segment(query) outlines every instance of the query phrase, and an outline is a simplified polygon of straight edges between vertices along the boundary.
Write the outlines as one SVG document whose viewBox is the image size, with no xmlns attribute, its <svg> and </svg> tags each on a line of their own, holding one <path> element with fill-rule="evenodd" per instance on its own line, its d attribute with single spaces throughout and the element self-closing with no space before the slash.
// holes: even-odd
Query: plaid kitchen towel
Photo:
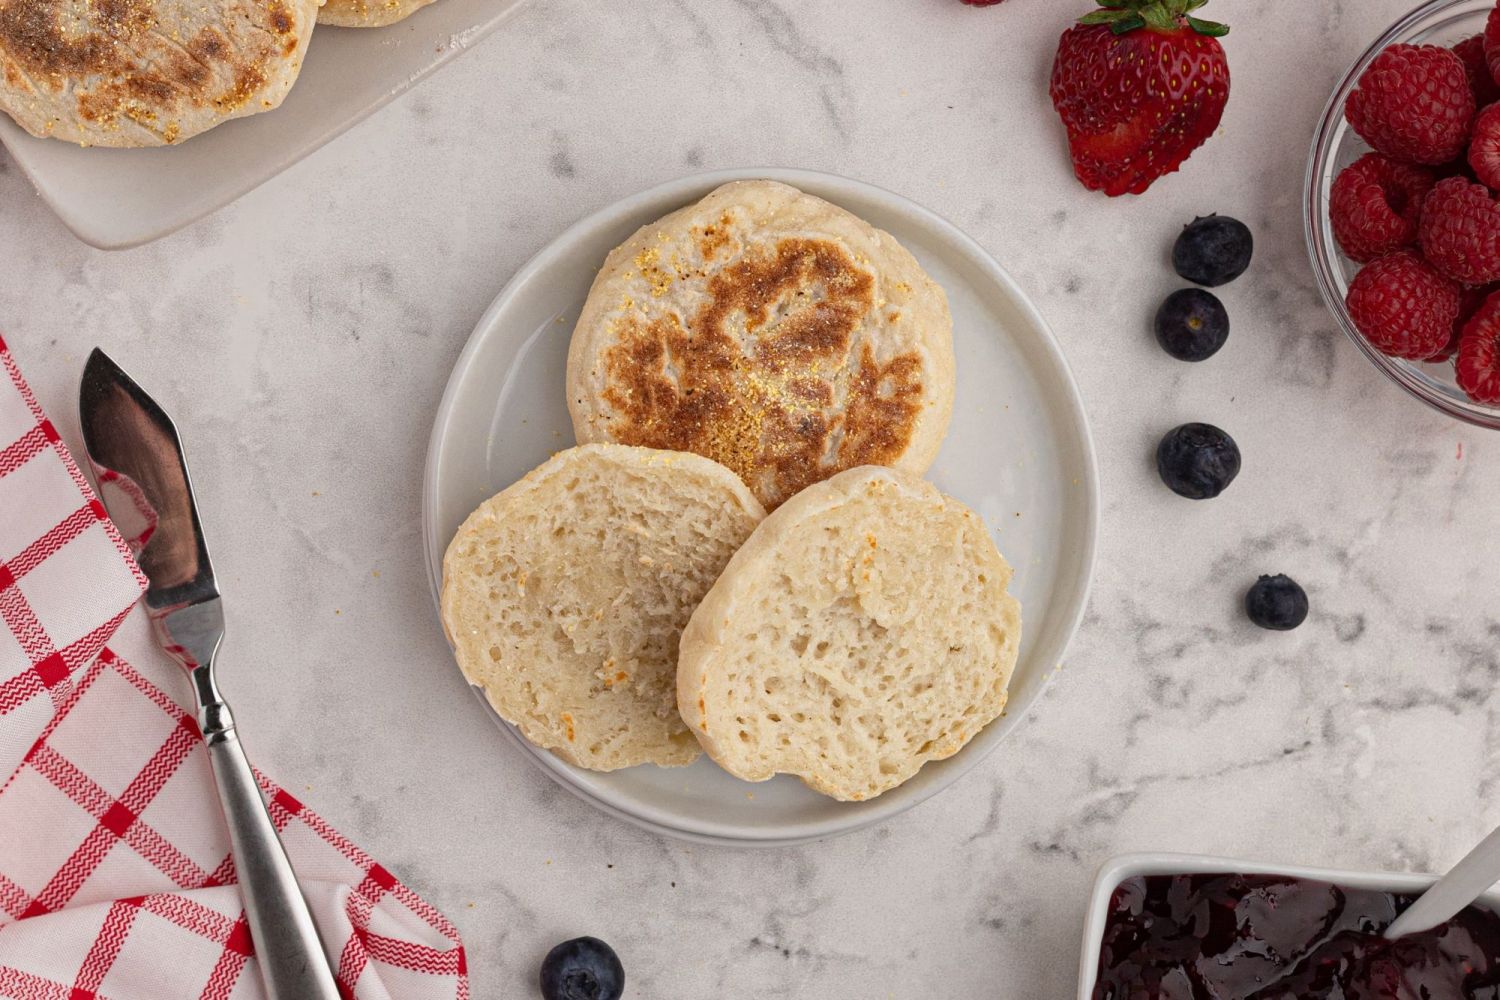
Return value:
<svg viewBox="0 0 1500 1000">
<path fill-rule="evenodd" d="M 0 996 L 25 1000 L 172 1000 L 201 997 L 252 1000 L 263 996 L 210 769 L 181 669 L 157 648 L 138 599 L 146 584 L 123 539 L 31 394 L 5 344 L 0 342 L 0 646 Z M 456 930 L 447 919 L 286 791 L 259 775 L 276 824 L 320 927 L 343 995 L 361 1000 L 468 998 L 465 954 Z M 140 542 L 151 530 L 144 521 L 125 530 Z"/>
</svg>

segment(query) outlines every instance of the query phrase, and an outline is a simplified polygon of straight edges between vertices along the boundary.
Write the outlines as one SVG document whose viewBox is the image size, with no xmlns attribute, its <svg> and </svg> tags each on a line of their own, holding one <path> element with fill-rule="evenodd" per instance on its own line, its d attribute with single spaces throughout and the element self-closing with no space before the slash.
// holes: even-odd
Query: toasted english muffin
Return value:
<svg viewBox="0 0 1500 1000">
<path fill-rule="evenodd" d="M 433 2 L 435 0 L 327 0 L 318 15 L 318 23 L 332 26 L 369 28 L 386 26 L 400 21 Z"/>
<path fill-rule="evenodd" d="M 682 636 L 677 684 L 679 712 L 710 756 L 725 770 L 749 781 L 764 781 L 778 773 L 795 774 L 814 790 L 847 802 L 872 798 L 908 780 L 928 761 L 951 757 L 1004 710 L 1021 632 L 1020 605 L 1007 591 L 1012 572 L 977 515 L 916 476 L 868 466 L 843 472 L 798 494 L 764 520 L 737 553 L 694 613 Z"/>
<path fill-rule="evenodd" d="M 700 453 L 734 469 L 768 509 L 801 490 L 846 468 L 877 463 L 920 475 L 936 457 L 950 419 L 954 390 L 952 323 L 944 292 L 894 238 L 830 203 L 774 181 L 726 183 L 699 202 L 644 227 L 608 256 L 593 285 L 570 344 L 566 385 L 575 434 L 580 442 L 607 441 Z"/>
<path fill-rule="evenodd" d="M 320 0 L 0 0 L 0 107 L 33 135 L 98 146 L 135 147 L 171 144 L 196 135 L 228 120 L 277 108 L 298 77 Z"/>
<path fill-rule="evenodd" d="M 679 636 L 692 611 L 730 557 L 765 514 L 761 506 L 731 471 L 700 456 L 613 445 L 590 445 L 564 451 L 482 505 L 462 525 L 445 554 L 441 600 L 442 622 L 464 676 L 483 689 L 495 710 L 529 740 L 578 766 L 607 771 L 648 762 L 669 766 L 689 765 L 699 754 L 699 746 L 676 712 L 675 684 Z"/>
</svg>

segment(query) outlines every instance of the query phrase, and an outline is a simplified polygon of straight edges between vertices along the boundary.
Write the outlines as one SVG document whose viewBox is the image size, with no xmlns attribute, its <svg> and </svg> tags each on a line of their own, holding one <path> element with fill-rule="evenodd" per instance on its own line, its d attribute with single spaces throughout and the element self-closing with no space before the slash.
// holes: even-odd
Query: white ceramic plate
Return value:
<svg viewBox="0 0 1500 1000">
<path fill-rule="evenodd" d="M 102 249 L 121 249 L 158 239 L 217 210 L 283 171 L 381 107 L 494 29 L 526 0 L 440 0 L 397 24 L 380 29 L 316 28 L 298 82 L 279 109 L 225 124 L 172 148 L 128 150 L 89 148 L 31 136 L 0 112 L 0 140 L 43 199 L 80 239 Z"/>
<path fill-rule="evenodd" d="M 687 769 L 640 767 L 604 774 L 577 769 L 526 743 L 508 724 L 502 727 L 557 781 L 604 810 L 653 830 L 694 839 L 742 844 L 787 844 L 849 832 L 910 808 L 958 779 L 1019 725 L 1059 663 L 1084 610 L 1094 557 L 1099 505 L 1097 475 L 1090 433 L 1076 386 L 1048 326 L 1008 276 L 978 245 L 945 221 L 898 196 L 855 181 L 804 171 L 771 169 L 729 171 L 682 178 L 625 200 L 575 225 L 523 268 L 490 306 L 456 365 L 433 428 L 424 484 L 424 539 L 435 596 L 439 585 L 442 555 L 458 526 L 474 507 L 574 441 L 562 389 L 569 338 L 597 268 L 608 252 L 639 227 L 693 201 L 730 179 L 778 179 L 840 205 L 895 235 L 947 291 L 954 316 L 959 390 L 951 430 L 929 478 L 981 514 L 1016 572 L 1013 588 L 1024 607 L 1024 634 L 1007 713 L 948 761 L 927 765 L 913 780 L 870 802 L 848 805 L 817 795 L 790 777 L 752 785 L 727 776 L 705 757 Z"/>
<path fill-rule="evenodd" d="M 1103 935 L 1113 892 L 1124 879 L 1140 876 L 1232 873 L 1289 877 L 1390 893 L 1411 893 L 1424 890 L 1436 881 L 1437 876 L 1425 874 L 1357 872 L 1258 862 L 1192 854 L 1140 853 L 1120 856 L 1107 861 L 1097 877 L 1086 918 L 1080 969 L 1078 1000 L 1091 1000 L 1097 975 Z M 1500 909 L 1500 894 L 1491 893 L 1480 898 L 1479 903 L 1492 909 Z"/>
</svg>

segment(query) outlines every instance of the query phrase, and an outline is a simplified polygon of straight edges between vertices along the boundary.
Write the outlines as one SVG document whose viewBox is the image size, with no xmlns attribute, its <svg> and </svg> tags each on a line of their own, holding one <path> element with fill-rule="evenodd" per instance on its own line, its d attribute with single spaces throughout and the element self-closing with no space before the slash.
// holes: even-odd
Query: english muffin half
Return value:
<svg viewBox="0 0 1500 1000">
<path fill-rule="evenodd" d="M 695 452 L 733 468 L 767 508 L 844 469 L 873 463 L 922 474 L 935 458 L 949 424 L 954 392 L 952 324 L 945 294 L 897 240 L 838 207 L 779 182 L 751 181 L 726 184 L 702 200 L 643 228 L 609 255 L 595 281 L 572 337 L 567 368 L 568 403 L 578 441 L 603 441 Z"/>
<path fill-rule="evenodd" d="M 277 108 L 297 79 L 321 0 L 0 0 L 0 107 L 33 135 L 98 146 L 135 147 L 171 144 L 194 136 L 228 120 Z"/>
<path fill-rule="evenodd" d="M 731 471 L 701 456 L 611 445 L 589 445 L 562 452 L 479 507 L 460 528 L 445 554 L 441 603 L 443 625 L 465 677 L 484 690 L 493 708 L 528 740 L 579 766 L 604 772 L 647 762 L 668 766 L 689 765 L 699 754 L 698 744 L 677 713 L 675 687 L 679 636 L 691 613 L 733 553 L 765 515 L 761 506 Z"/>
<path fill-rule="evenodd" d="M 806 489 L 766 518 L 732 560 L 692 616 L 681 640 L 678 679 L 679 711 L 710 756 L 725 770 L 748 781 L 764 781 L 778 773 L 795 774 L 816 791 L 848 802 L 870 799 L 908 780 L 928 761 L 950 757 L 1003 712 L 1021 637 L 1020 605 L 1007 591 L 1012 572 L 977 515 L 917 477 L 884 468 L 857 468 Z"/>
<path fill-rule="evenodd" d="M 433 2 L 435 0 L 327 0 L 318 15 L 318 23 L 331 26 L 369 28 L 386 26 L 400 21 Z"/>
</svg>

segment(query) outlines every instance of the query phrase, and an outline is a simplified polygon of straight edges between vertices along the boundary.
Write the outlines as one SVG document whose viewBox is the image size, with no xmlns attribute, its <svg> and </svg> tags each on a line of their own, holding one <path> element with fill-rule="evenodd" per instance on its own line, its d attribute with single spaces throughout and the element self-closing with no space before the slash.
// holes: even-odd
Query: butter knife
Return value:
<svg viewBox="0 0 1500 1000">
<path fill-rule="evenodd" d="M 214 661 L 225 629 L 222 605 L 194 501 L 191 482 L 176 428 L 163 410 L 103 352 L 95 348 L 87 361 L 80 389 L 80 414 L 87 455 L 98 479 L 120 481 L 124 492 L 100 491 L 106 506 L 127 504 L 140 510 L 114 511 L 117 519 L 145 517 L 152 528 L 136 559 L 150 583 L 143 599 L 161 644 L 188 672 L 197 704 L 197 719 L 204 737 L 226 823 L 257 963 L 269 1000 L 337 1000 L 341 997 L 315 924 L 270 817 L 237 734 L 234 721 L 214 682 Z"/>
<path fill-rule="evenodd" d="M 1500 879 L 1500 828 L 1493 831 L 1447 873 L 1419 896 L 1383 933 L 1388 940 L 1429 930 L 1452 919 L 1486 892 Z"/>
</svg>

